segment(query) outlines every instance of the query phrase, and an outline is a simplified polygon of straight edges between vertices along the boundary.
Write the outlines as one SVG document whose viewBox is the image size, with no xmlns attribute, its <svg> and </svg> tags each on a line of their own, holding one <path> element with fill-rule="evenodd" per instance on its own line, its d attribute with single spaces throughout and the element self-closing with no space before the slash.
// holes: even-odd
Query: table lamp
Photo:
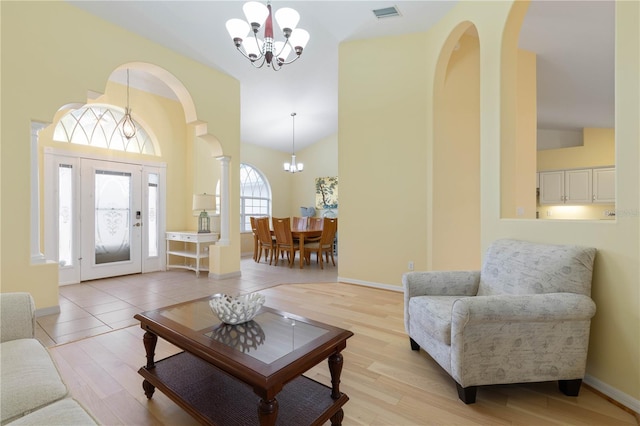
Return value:
<svg viewBox="0 0 640 426">
<path fill-rule="evenodd" d="M 192 210 L 202 210 L 199 216 L 198 225 L 198 233 L 210 233 L 210 220 L 209 216 L 206 211 L 215 209 L 215 199 L 214 195 L 203 193 L 205 194 L 193 194 L 193 201 Z"/>
</svg>

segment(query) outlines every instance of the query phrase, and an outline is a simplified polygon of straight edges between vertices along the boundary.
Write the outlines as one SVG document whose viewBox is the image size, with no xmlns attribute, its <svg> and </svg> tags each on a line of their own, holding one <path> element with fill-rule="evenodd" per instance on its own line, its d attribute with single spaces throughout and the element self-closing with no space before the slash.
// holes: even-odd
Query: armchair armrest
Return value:
<svg viewBox="0 0 640 426">
<path fill-rule="evenodd" d="M 402 279 L 404 291 L 404 315 L 405 329 L 409 332 L 409 302 L 412 297 L 427 296 L 475 296 L 478 290 L 480 279 L 480 271 L 415 271 L 403 274 Z"/>
<path fill-rule="evenodd" d="M 589 340 L 590 322 L 596 311 L 595 303 L 586 295 L 570 293 L 546 293 L 546 294 L 478 296 L 456 300 L 452 307 L 451 340 L 451 375 L 463 388 L 477 385 L 578 379 L 584 377 Z"/>
<path fill-rule="evenodd" d="M 443 296 L 447 295 L 464 296 L 476 296 L 480 280 L 480 271 L 417 271 L 403 274 L 402 280 L 405 296 L 405 302 L 412 297 L 428 295 L 433 296 Z"/>
<path fill-rule="evenodd" d="M 464 327 L 468 324 L 487 322 L 518 322 L 582 321 L 591 319 L 595 314 L 596 309 L 595 304 L 590 297 L 584 295 L 571 293 L 545 293 L 547 294 L 476 296 L 478 297 L 460 299 L 455 302 L 452 308 L 452 328 Z"/>
<path fill-rule="evenodd" d="M 29 293 L 23 292 L 17 293 L 0 293 L 0 342 L 26 338 L 33 338 L 35 335 L 35 305 L 33 299 Z"/>
</svg>

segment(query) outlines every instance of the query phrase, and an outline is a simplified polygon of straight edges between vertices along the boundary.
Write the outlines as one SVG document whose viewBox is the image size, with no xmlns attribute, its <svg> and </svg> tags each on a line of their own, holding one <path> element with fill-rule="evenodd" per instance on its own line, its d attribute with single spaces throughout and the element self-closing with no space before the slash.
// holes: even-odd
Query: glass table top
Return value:
<svg viewBox="0 0 640 426">
<path fill-rule="evenodd" d="M 294 351 L 328 332 L 327 329 L 288 317 L 264 308 L 253 320 L 243 324 L 231 325 L 222 323 L 209 307 L 208 299 L 193 302 L 174 306 L 158 311 L 160 315 L 194 331 L 201 331 L 204 336 L 268 364 Z"/>
</svg>

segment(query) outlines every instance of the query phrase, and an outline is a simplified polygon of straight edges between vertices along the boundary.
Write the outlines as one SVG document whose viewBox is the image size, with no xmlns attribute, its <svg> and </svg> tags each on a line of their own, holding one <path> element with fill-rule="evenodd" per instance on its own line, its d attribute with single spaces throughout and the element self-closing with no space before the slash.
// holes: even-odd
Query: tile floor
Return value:
<svg viewBox="0 0 640 426">
<path fill-rule="evenodd" d="M 241 263 L 241 277 L 220 280 L 208 278 L 206 273 L 202 273 L 198 279 L 192 271 L 175 269 L 164 272 L 131 275 L 84 282 L 80 284 L 61 286 L 59 299 L 60 314 L 37 317 L 36 336 L 45 346 L 49 347 L 82 339 L 137 324 L 133 317 L 136 313 L 218 293 L 226 293 L 233 294 L 251 292 L 285 283 L 337 282 L 337 268 L 330 264 L 322 270 L 314 260 L 302 270 L 295 266 L 289 269 L 282 261 L 276 266 L 255 262 L 250 258 L 242 258 Z"/>
</svg>

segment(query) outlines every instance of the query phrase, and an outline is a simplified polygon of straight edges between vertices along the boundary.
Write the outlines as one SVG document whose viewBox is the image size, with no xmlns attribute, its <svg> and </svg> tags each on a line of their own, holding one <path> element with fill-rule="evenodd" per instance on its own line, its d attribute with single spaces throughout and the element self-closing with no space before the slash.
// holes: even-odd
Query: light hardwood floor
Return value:
<svg viewBox="0 0 640 426">
<path fill-rule="evenodd" d="M 344 359 L 341 388 L 350 398 L 345 407 L 344 425 L 636 425 L 635 417 L 600 396 L 587 387 L 583 387 L 578 398 L 564 396 L 557 389 L 557 383 L 545 383 L 480 387 L 476 404 L 467 406 L 458 400 L 454 382 L 426 353 L 411 351 L 404 329 L 402 293 L 334 282 L 274 285 L 267 276 L 272 270 L 265 269 L 262 273 L 265 285 L 247 286 L 247 290 L 261 290 L 270 306 L 351 330 L 354 334 L 343 353 Z M 145 353 L 142 342 L 142 330 L 137 326 L 124 326 L 102 334 L 67 343 L 49 347 L 73 396 L 91 410 L 100 423 L 108 425 L 194 425 L 198 423 L 160 392 L 156 392 L 151 400 L 146 400 L 137 371 L 145 362 Z M 215 287 L 207 280 L 186 279 L 182 291 L 186 294 L 196 294 L 194 287 L 202 286 L 206 295 Z M 329 385 L 329 374 L 327 364 L 320 364 L 305 375 Z M 160 359 L 177 352 L 177 348 L 159 339 L 155 359 Z"/>
</svg>

